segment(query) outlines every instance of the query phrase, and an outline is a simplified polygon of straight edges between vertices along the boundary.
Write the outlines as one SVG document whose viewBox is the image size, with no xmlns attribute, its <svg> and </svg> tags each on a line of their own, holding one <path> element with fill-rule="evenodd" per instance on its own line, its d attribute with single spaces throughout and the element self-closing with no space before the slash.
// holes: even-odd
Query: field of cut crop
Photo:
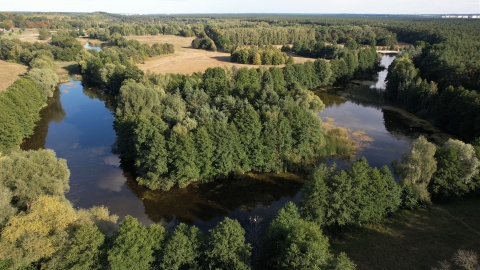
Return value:
<svg viewBox="0 0 480 270">
<path fill-rule="evenodd" d="M 0 92 L 5 91 L 14 81 L 27 72 L 27 67 L 19 64 L 2 61 L 0 59 Z"/>
<path fill-rule="evenodd" d="M 141 70 L 145 71 L 149 71 L 153 73 L 169 73 L 190 74 L 194 72 L 204 72 L 207 68 L 218 67 L 230 67 L 234 66 L 241 67 L 259 67 L 254 65 L 249 65 L 234 63 L 230 62 L 230 54 L 225 52 L 215 52 L 191 48 L 191 43 L 194 37 L 184 37 L 169 35 L 160 35 L 156 36 L 130 36 L 126 38 L 138 40 L 142 43 L 152 44 L 157 43 L 170 43 L 174 45 L 175 53 L 161 56 L 150 59 L 141 64 L 138 65 Z M 309 60 L 314 61 L 314 59 L 294 56 L 295 63 L 302 63 Z"/>
</svg>

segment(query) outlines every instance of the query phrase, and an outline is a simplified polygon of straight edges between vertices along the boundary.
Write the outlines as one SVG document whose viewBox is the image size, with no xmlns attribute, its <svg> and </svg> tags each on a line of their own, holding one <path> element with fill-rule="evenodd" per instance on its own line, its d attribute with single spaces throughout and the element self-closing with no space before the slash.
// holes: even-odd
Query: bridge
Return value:
<svg viewBox="0 0 480 270">
<path fill-rule="evenodd" d="M 398 54 L 402 52 L 403 51 L 391 50 L 378 50 L 375 52 L 385 54 Z"/>
</svg>

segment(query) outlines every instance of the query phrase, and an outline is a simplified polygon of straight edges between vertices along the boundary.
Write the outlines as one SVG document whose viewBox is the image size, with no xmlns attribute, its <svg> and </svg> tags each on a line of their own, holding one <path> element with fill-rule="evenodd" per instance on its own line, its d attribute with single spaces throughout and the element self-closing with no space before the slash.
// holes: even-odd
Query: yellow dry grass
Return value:
<svg viewBox="0 0 480 270">
<path fill-rule="evenodd" d="M 19 32 L 20 28 L 15 28 L 13 33 L 11 34 L 13 35 L 9 35 L 10 32 L 6 32 L 1 38 L 12 39 L 16 38 L 22 41 L 34 43 L 32 42 L 40 42 L 45 43 L 50 42 L 51 39 L 45 40 L 39 40 L 38 38 L 39 34 L 38 33 L 38 29 L 34 28 L 35 29 L 26 29 L 20 33 Z"/>
<path fill-rule="evenodd" d="M 230 54 L 223 52 L 215 52 L 196 49 L 191 48 L 191 43 L 195 37 L 184 37 L 169 35 L 159 35 L 157 36 L 130 36 L 126 38 L 137 40 L 142 43 L 152 44 L 157 43 L 170 43 L 174 45 L 175 53 L 166 55 L 164 55 L 147 60 L 144 64 L 138 64 L 139 68 L 146 72 L 148 71 L 154 73 L 167 73 L 190 74 L 194 72 L 204 72 L 207 68 L 220 67 L 231 67 L 235 66 L 239 68 L 244 67 L 260 67 L 255 65 L 249 65 L 234 63 L 230 62 Z M 303 63 L 307 61 L 314 61 L 314 59 L 294 56 L 295 63 Z"/>
<path fill-rule="evenodd" d="M 4 91 L 17 79 L 22 75 L 24 75 L 27 71 L 27 67 L 19 64 L 2 61 L 0 59 L 0 92 Z"/>
</svg>

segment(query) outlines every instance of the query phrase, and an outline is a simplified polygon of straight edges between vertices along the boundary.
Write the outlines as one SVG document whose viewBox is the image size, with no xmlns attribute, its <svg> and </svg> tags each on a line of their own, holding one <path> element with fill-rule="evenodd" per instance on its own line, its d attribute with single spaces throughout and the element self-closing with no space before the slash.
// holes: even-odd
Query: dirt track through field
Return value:
<svg viewBox="0 0 480 270">
<path fill-rule="evenodd" d="M 240 68 L 243 67 L 259 67 L 259 66 L 234 63 L 230 62 L 230 54 L 223 52 L 214 52 L 196 49 L 191 48 L 191 43 L 194 37 L 182 37 L 170 35 L 161 35 L 157 36 L 130 36 L 126 38 L 138 40 L 142 43 L 152 44 L 157 43 L 170 43 L 174 45 L 175 50 L 175 54 L 164 55 L 148 60 L 143 64 L 138 65 L 141 70 L 145 71 L 149 71 L 153 73 L 169 73 L 190 74 L 194 72 L 204 72 L 207 68 L 218 67 L 229 67 L 236 66 Z M 302 63 L 309 60 L 314 62 L 314 59 L 294 56 L 295 63 Z"/>
</svg>

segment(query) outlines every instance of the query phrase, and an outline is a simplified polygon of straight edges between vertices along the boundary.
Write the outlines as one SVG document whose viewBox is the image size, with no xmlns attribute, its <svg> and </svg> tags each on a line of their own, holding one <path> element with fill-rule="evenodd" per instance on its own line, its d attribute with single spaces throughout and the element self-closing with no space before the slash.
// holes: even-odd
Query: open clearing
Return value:
<svg viewBox="0 0 480 270">
<path fill-rule="evenodd" d="M 438 266 L 437 261 L 450 260 L 458 249 L 472 250 L 480 255 L 480 216 L 478 212 L 480 205 L 480 198 L 471 198 L 445 204 L 435 204 L 430 209 L 413 211 L 401 211 L 388 219 L 382 224 L 371 224 L 344 233 L 342 237 L 331 239 L 332 247 L 336 252 L 345 251 L 351 259 L 355 261 L 359 269 L 430 269 L 434 266 Z"/>
<path fill-rule="evenodd" d="M 138 64 L 139 68 L 146 72 L 148 71 L 154 73 L 168 73 L 191 74 L 194 72 L 204 72 L 207 68 L 220 67 L 230 67 L 235 66 L 240 68 L 243 67 L 258 67 L 260 66 L 234 63 L 230 62 L 230 54 L 223 52 L 215 52 L 191 48 L 191 43 L 195 37 L 184 37 L 169 35 L 159 35 L 157 36 L 129 36 L 125 38 L 138 40 L 142 43 L 152 44 L 157 43 L 170 43 L 174 45 L 175 53 L 166 55 L 164 55 L 147 60 L 144 64 Z M 294 56 L 295 63 L 303 63 L 307 61 L 314 61 L 314 59 L 302 57 Z"/>
<path fill-rule="evenodd" d="M 38 39 L 39 35 L 38 33 L 38 29 L 34 28 L 30 29 L 26 29 L 20 33 L 19 34 L 20 29 L 18 28 L 14 28 L 14 32 L 10 36 L 9 33 L 11 32 L 7 32 L 1 37 L 7 39 L 12 39 L 16 38 L 22 41 L 34 43 L 34 42 L 38 42 L 45 43 L 50 42 L 51 38 L 50 38 L 46 40 L 40 40 Z M 49 31 L 53 33 L 55 31 Z"/>
<path fill-rule="evenodd" d="M 27 72 L 27 67 L 19 64 L 2 61 L 0 59 L 0 92 L 5 91 L 14 81 Z"/>
</svg>

